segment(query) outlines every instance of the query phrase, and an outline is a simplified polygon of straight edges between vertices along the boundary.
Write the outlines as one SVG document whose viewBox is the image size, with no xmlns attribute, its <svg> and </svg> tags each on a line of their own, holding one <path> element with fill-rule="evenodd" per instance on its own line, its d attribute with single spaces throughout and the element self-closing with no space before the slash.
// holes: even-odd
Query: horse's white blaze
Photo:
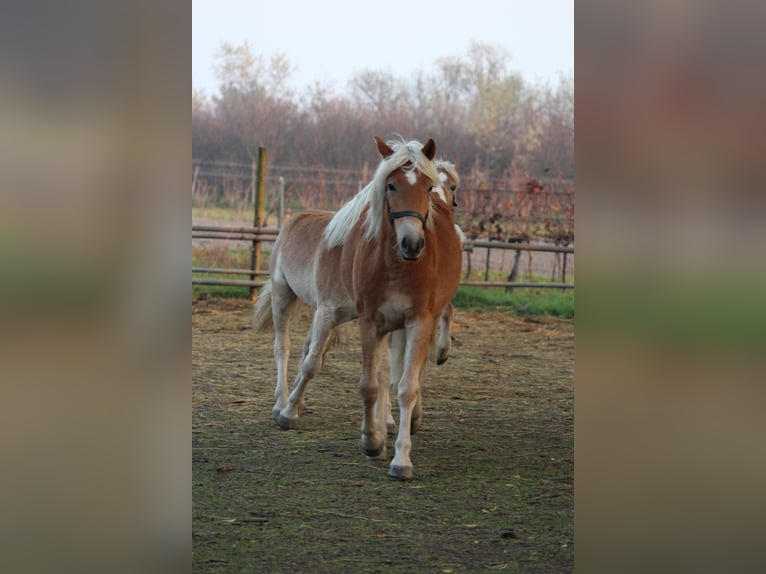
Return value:
<svg viewBox="0 0 766 574">
<path fill-rule="evenodd" d="M 446 193 L 443 188 L 442 186 L 437 186 L 432 190 L 438 195 L 442 201 L 447 202 Z M 444 179 L 444 175 L 440 173 L 440 177 L 443 181 Z"/>
<path fill-rule="evenodd" d="M 417 175 L 413 170 L 409 171 L 406 171 L 405 173 L 407 181 L 410 185 L 415 185 L 417 181 Z"/>
</svg>

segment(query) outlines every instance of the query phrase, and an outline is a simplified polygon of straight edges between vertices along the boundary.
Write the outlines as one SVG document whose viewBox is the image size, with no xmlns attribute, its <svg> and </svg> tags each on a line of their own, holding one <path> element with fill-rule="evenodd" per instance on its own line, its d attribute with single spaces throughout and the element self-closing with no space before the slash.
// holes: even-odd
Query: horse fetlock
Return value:
<svg viewBox="0 0 766 574">
<path fill-rule="evenodd" d="M 382 448 L 375 453 L 371 452 L 365 451 L 365 457 L 370 460 L 387 460 L 387 451 L 386 446 L 387 445 L 383 444 Z"/>
<path fill-rule="evenodd" d="M 277 403 L 272 409 L 272 413 L 271 415 L 272 419 L 278 422 L 282 409 L 282 408 L 281 404 Z"/>
<path fill-rule="evenodd" d="M 370 434 L 363 434 L 361 441 L 362 448 L 366 456 L 370 458 L 380 458 L 385 456 L 386 442 L 379 435 L 378 433 L 372 433 Z"/>
</svg>

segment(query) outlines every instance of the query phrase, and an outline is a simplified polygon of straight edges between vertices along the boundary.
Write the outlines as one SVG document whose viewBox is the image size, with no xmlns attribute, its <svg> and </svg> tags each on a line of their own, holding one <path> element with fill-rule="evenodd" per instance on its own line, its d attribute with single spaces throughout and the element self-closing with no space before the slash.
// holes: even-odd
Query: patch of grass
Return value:
<svg viewBox="0 0 766 574">
<path fill-rule="evenodd" d="M 253 212 L 252 207 L 241 206 L 234 208 L 230 207 L 208 206 L 203 207 L 192 207 L 192 218 L 198 218 L 211 219 L 225 221 L 253 221 Z"/>
<path fill-rule="evenodd" d="M 245 269 L 249 268 L 251 253 L 249 247 L 241 247 L 231 248 L 223 244 L 216 246 L 192 247 L 192 267 L 213 267 Z M 262 266 L 268 268 L 269 251 L 261 250 Z"/>
<path fill-rule="evenodd" d="M 571 319 L 574 318 L 574 293 L 570 290 L 564 293 L 559 290 L 549 289 L 517 289 L 512 293 L 507 293 L 501 288 L 490 288 L 461 286 L 453 300 L 454 305 L 460 309 L 475 311 L 498 311 L 511 312 L 521 316 L 547 315 Z M 242 299 L 249 299 L 249 288 L 239 286 L 193 285 L 191 296 L 195 299 L 208 297 Z M 193 277 L 228 277 L 238 279 L 244 278 L 243 276 L 202 274 L 194 273 Z"/>
<path fill-rule="evenodd" d="M 214 285 L 204 285 L 194 284 L 192 287 L 192 299 L 214 298 L 229 299 L 248 299 L 250 295 L 248 287 L 240 286 Z M 220 277 L 207 274 L 193 274 L 194 277 Z"/>
<path fill-rule="evenodd" d="M 250 249 L 245 247 L 231 248 L 224 245 L 218 247 L 192 248 L 192 267 L 248 269 L 250 265 Z M 196 299 L 210 297 L 228 299 L 248 299 L 250 295 L 249 287 L 243 286 L 209 285 L 192 285 L 192 298 Z M 192 277 L 221 279 L 226 278 L 240 280 L 249 280 L 249 275 L 232 274 L 192 273 Z M 261 268 L 268 269 L 270 255 L 270 251 L 262 250 L 261 255 Z"/>
<path fill-rule="evenodd" d="M 249 222 L 251 225 L 255 217 L 252 205 L 244 204 L 232 207 L 222 206 L 192 206 L 192 219 L 210 219 L 222 221 L 241 222 Z M 276 226 L 277 222 L 277 217 L 275 213 L 269 213 L 265 215 L 265 224 L 268 226 Z"/>
<path fill-rule="evenodd" d="M 574 318 L 574 290 L 516 288 L 511 292 L 506 292 L 505 288 L 497 287 L 490 288 L 484 287 L 460 286 L 453 300 L 454 305 L 459 308 L 478 311 L 486 310 L 503 311 L 511 310 L 519 315 L 548 315 L 569 318 Z"/>
</svg>

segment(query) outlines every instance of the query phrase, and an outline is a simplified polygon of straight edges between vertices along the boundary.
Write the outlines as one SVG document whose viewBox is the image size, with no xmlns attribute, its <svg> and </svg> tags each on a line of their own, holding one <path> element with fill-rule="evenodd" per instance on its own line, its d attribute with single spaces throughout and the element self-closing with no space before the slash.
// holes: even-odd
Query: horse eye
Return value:
<svg viewBox="0 0 766 574">
<path fill-rule="evenodd" d="M 451 187 L 451 191 L 453 191 L 453 193 L 456 189 L 456 185 L 453 184 Z"/>
<path fill-rule="evenodd" d="M 435 190 L 435 186 L 433 185 L 431 185 L 429 189 L 429 192 L 433 192 Z"/>
<path fill-rule="evenodd" d="M 387 185 L 387 190 L 390 191 L 394 191 L 395 189 L 395 187 L 392 182 L 391 184 L 390 181 Z"/>
</svg>

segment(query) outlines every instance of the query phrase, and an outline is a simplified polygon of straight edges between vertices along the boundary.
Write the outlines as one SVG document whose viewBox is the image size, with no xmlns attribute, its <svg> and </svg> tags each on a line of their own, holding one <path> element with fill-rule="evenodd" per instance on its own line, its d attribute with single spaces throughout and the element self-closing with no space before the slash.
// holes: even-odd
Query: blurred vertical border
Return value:
<svg viewBox="0 0 766 574">
<path fill-rule="evenodd" d="M 578 307 L 576 347 L 576 572 L 758 572 L 766 570 L 766 553 L 761 538 L 766 491 L 764 350 L 766 341 L 764 147 L 766 128 L 766 34 L 766 4 L 759 2 L 612 2 L 589 0 L 576 2 L 575 66 L 576 170 L 578 189 Z"/>
<path fill-rule="evenodd" d="M 187 570 L 191 555 L 190 388 L 188 165 L 191 145 L 189 112 L 191 5 L 185 2 L 6 2 L 0 24 L 0 237 L 0 447 L 2 455 L 0 545 L 5 571 L 103 572 Z"/>
</svg>

